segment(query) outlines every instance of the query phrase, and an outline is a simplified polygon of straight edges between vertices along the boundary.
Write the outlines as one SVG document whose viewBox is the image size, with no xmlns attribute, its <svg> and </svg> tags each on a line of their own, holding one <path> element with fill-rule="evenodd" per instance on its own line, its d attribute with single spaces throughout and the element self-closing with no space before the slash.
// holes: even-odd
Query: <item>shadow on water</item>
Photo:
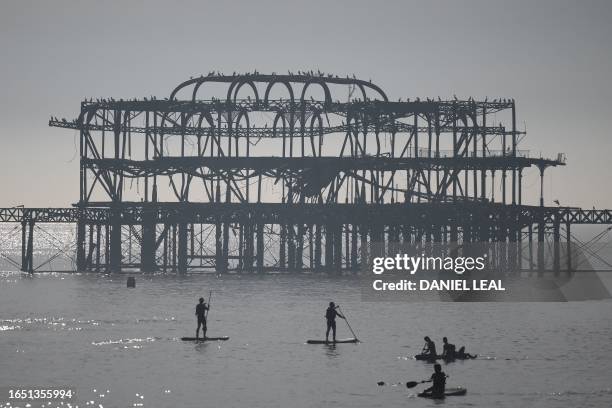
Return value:
<svg viewBox="0 0 612 408">
<path fill-rule="evenodd" d="M 197 352 L 201 352 L 201 353 L 205 352 L 210 344 L 209 342 L 195 342 L 194 347 L 194 348 Z"/>
<path fill-rule="evenodd" d="M 340 355 L 339 349 L 338 349 L 336 344 L 330 343 L 331 344 L 326 344 L 324 345 L 325 351 L 325 355 L 330 358 L 334 359 L 339 357 Z"/>
</svg>

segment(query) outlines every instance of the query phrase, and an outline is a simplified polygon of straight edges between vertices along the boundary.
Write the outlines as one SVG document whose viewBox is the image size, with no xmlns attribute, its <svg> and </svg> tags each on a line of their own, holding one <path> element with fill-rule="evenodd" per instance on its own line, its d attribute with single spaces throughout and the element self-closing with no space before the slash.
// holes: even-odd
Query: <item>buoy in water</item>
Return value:
<svg viewBox="0 0 612 408">
<path fill-rule="evenodd" d="M 136 284 L 135 277 L 128 277 L 127 282 L 127 287 L 130 288 L 135 288 Z"/>
</svg>

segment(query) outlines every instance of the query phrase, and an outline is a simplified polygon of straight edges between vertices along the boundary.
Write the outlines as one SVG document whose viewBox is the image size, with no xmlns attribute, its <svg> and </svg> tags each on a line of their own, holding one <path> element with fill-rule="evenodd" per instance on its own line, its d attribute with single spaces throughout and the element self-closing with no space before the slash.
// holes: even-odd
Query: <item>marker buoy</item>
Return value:
<svg viewBox="0 0 612 408">
<path fill-rule="evenodd" d="M 127 287 L 130 288 L 135 288 L 136 284 L 135 277 L 128 277 L 127 282 Z"/>
</svg>

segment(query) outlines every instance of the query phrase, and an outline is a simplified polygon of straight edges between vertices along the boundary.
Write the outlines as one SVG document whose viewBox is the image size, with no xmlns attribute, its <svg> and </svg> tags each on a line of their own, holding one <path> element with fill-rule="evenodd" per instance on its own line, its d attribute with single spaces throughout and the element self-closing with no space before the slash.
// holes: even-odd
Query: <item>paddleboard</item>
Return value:
<svg viewBox="0 0 612 408">
<path fill-rule="evenodd" d="M 462 360 L 473 359 L 470 357 L 466 357 L 468 356 L 462 357 L 457 357 L 450 359 L 446 359 L 441 355 L 440 355 L 435 356 L 435 358 L 429 355 L 425 354 L 419 354 L 414 356 L 415 360 L 428 361 L 434 361 L 439 359 L 442 360 L 450 361 L 455 360 Z"/>
<path fill-rule="evenodd" d="M 456 388 L 454 388 L 446 389 L 443 396 L 433 396 L 429 393 L 420 393 L 419 392 L 418 397 L 435 399 L 439 399 L 444 398 L 447 396 L 462 396 L 466 395 L 467 391 L 467 389 L 459 387 Z"/>
<path fill-rule="evenodd" d="M 203 338 L 187 337 L 182 337 L 181 340 L 184 341 L 224 341 L 229 340 L 229 336 L 225 336 L 221 337 L 209 337 Z"/>
<path fill-rule="evenodd" d="M 360 341 L 354 338 L 350 338 L 352 339 L 337 339 L 335 342 L 331 340 L 330 341 L 320 340 L 307 340 L 307 344 L 327 344 L 348 343 L 357 343 Z"/>
</svg>

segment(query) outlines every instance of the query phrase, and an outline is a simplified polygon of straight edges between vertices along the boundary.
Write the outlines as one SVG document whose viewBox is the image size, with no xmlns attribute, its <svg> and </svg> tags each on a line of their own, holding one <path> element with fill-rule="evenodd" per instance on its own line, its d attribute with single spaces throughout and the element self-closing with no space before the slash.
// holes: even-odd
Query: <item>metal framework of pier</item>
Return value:
<svg viewBox="0 0 612 408">
<path fill-rule="evenodd" d="M 81 271 L 116 271 L 134 267 L 146 272 L 206 270 L 225 272 L 301 271 L 328 272 L 357 271 L 372 244 L 471 242 L 507 243 L 503 263 L 506 268 L 571 269 L 570 230 L 572 224 L 612 224 L 612 211 L 544 206 L 544 171 L 550 167 L 565 165 L 565 155 L 557 154 L 554 158 L 532 157 L 518 146 L 526 134 L 517 129 L 515 100 L 422 100 L 390 101 L 382 89 L 368 81 L 310 72 L 284 75 L 270 74 L 221 75 L 213 73 L 183 82 L 165 98 L 84 100 L 77 120 L 51 119 L 50 126 L 79 130 L 80 155 L 80 200 L 71 208 L 0 208 L 0 222 L 22 222 L 22 270 L 32 271 L 32 226 L 38 222 L 69 222 L 77 224 L 76 268 Z M 540 203 L 524 204 L 523 172 L 530 167 L 537 168 L 540 179 Z M 553 250 L 548 261 L 543 250 L 545 240 L 552 242 Z"/>
</svg>

